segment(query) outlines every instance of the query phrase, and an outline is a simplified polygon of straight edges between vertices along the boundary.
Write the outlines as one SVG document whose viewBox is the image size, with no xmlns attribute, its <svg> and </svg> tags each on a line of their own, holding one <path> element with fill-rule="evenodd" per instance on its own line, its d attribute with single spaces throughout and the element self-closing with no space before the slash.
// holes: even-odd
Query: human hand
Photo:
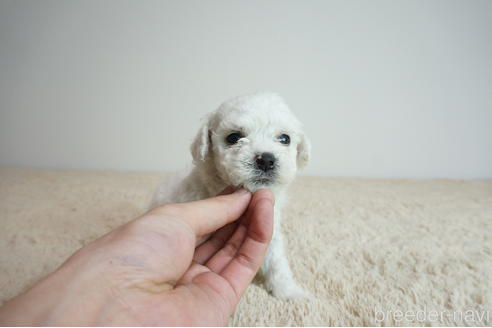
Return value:
<svg viewBox="0 0 492 328">
<path fill-rule="evenodd" d="M 273 194 L 267 190 L 259 190 L 253 195 L 242 189 L 233 193 L 194 202 L 161 206 L 103 236 L 80 249 L 55 271 L 24 293 L 16 297 L 0 308 L 0 325 L 7 325 L 152 325 L 225 325 L 238 304 L 240 298 L 258 270 L 271 238 L 273 227 Z M 197 241 L 211 233 L 210 239 L 197 247 Z"/>
</svg>

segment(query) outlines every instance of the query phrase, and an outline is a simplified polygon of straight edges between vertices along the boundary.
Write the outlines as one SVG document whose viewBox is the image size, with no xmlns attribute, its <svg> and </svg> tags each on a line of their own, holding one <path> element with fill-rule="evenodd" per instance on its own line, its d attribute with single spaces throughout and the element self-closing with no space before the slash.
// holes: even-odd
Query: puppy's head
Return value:
<svg viewBox="0 0 492 328">
<path fill-rule="evenodd" d="M 309 160 L 310 152 L 310 144 L 302 129 L 302 125 L 291 112 L 281 97 L 271 93 L 259 93 L 251 95 L 238 97 L 225 102 L 214 112 L 208 115 L 204 124 L 198 133 L 191 147 L 193 158 L 196 165 L 201 165 L 206 162 L 214 166 L 217 174 L 227 185 L 242 186 L 252 191 L 262 188 L 277 188 L 288 184 L 294 179 L 297 169 L 306 165 Z"/>
</svg>

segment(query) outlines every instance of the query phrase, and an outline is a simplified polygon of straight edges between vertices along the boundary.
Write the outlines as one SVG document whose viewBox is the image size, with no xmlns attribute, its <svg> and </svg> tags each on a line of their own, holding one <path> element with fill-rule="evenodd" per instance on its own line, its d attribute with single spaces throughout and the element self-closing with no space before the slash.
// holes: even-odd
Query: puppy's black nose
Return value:
<svg viewBox="0 0 492 328">
<path fill-rule="evenodd" d="M 257 168 L 265 172 L 267 172 L 274 169 L 275 159 L 274 155 L 271 153 L 266 152 L 256 156 L 256 164 Z"/>
</svg>

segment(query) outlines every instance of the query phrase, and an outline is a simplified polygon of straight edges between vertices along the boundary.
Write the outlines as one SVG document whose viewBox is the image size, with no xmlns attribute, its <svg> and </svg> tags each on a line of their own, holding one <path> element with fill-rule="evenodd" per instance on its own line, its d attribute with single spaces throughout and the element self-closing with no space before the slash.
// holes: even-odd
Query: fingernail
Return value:
<svg viewBox="0 0 492 328">
<path fill-rule="evenodd" d="M 244 188 L 240 188 L 238 189 L 233 193 L 241 195 L 247 194 L 251 193 L 249 191 Z"/>
<path fill-rule="evenodd" d="M 226 195 L 234 192 L 235 188 L 231 186 L 228 186 L 228 187 L 223 190 L 223 191 L 218 194 L 219 195 Z"/>
</svg>

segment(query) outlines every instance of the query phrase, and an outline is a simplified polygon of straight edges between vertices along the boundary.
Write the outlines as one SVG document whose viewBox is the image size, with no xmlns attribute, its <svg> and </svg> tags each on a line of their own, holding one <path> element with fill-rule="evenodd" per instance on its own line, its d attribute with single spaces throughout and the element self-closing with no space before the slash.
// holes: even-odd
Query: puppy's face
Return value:
<svg viewBox="0 0 492 328">
<path fill-rule="evenodd" d="M 218 110 L 210 115 L 205 125 L 192 146 L 192 151 L 196 164 L 207 159 L 213 163 L 220 178 L 227 184 L 244 187 L 253 191 L 264 187 L 274 189 L 288 184 L 294 179 L 298 167 L 304 166 L 309 158 L 309 143 L 302 130 L 301 124 L 293 115 L 280 97 L 276 95 L 263 93 L 248 96 L 239 97 L 222 104 Z"/>
</svg>

